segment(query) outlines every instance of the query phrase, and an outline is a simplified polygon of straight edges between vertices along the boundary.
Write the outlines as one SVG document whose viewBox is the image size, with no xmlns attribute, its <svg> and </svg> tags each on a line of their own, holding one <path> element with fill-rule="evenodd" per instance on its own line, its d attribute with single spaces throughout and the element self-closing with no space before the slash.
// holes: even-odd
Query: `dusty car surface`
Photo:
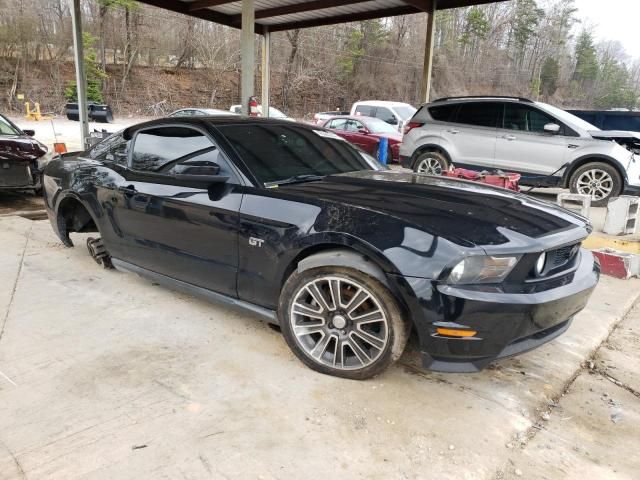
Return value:
<svg viewBox="0 0 640 480">
<path fill-rule="evenodd" d="M 47 210 L 53 228 L 64 244 L 72 247 L 70 232 L 99 232 L 100 237 L 88 240 L 90 253 L 98 262 L 141 274 L 167 286 L 248 309 L 279 325 L 288 344 L 303 363 L 322 373 L 362 380 L 381 372 L 402 354 L 412 328 L 417 332 L 424 367 L 444 371 L 477 371 L 496 359 L 530 350 L 560 335 L 586 303 L 598 280 L 599 270 L 591 253 L 579 247 L 591 228 L 584 218 L 552 205 L 504 190 L 459 180 L 389 171 L 336 135 L 317 127 L 270 119 L 231 116 L 164 119 L 136 125 L 110 137 L 87 152 L 56 159 L 46 167 L 44 184 Z"/>
<path fill-rule="evenodd" d="M 41 185 L 41 172 L 48 153 L 47 147 L 33 138 L 35 132 L 31 130 L 22 130 L 7 118 L 0 114 L 0 189 L 39 190 Z"/>
</svg>

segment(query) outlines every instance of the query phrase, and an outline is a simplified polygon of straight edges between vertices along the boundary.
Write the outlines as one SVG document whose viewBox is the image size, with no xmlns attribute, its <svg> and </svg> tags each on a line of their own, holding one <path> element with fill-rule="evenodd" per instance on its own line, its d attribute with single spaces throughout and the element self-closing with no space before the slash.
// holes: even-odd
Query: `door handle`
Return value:
<svg viewBox="0 0 640 480">
<path fill-rule="evenodd" d="M 569 144 L 568 147 L 570 149 L 575 149 L 579 147 L 579 145 L 573 144 Z"/>
<path fill-rule="evenodd" d="M 122 186 L 117 188 L 118 191 L 125 194 L 126 195 L 132 195 L 137 193 L 137 191 L 133 185 L 129 185 L 125 186 Z"/>
<path fill-rule="evenodd" d="M 514 135 L 508 134 L 501 137 L 509 141 L 513 141 L 517 139 L 518 138 Z"/>
<path fill-rule="evenodd" d="M 460 133 L 460 131 L 456 129 L 447 129 L 447 132 L 452 134 L 456 134 Z"/>
</svg>

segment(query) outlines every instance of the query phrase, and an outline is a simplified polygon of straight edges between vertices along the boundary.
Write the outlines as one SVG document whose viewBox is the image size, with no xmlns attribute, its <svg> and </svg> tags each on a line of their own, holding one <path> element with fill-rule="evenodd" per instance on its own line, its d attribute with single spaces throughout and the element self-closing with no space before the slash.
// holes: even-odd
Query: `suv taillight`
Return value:
<svg viewBox="0 0 640 480">
<path fill-rule="evenodd" d="M 405 135 L 409 133 L 412 129 L 420 127 L 424 125 L 424 123 L 418 122 L 410 122 L 404 126 L 404 133 Z"/>
</svg>

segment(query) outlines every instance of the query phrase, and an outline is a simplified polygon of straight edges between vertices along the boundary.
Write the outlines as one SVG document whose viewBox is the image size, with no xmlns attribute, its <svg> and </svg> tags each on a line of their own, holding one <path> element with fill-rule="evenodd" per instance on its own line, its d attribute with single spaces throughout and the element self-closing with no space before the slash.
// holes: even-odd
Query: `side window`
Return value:
<svg viewBox="0 0 640 480">
<path fill-rule="evenodd" d="M 434 120 L 441 121 L 449 121 L 455 111 L 457 105 L 442 105 L 438 106 L 434 106 L 429 108 L 429 112 L 431 116 Z"/>
<path fill-rule="evenodd" d="M 0 135 L 18 135 L 19 133 L 8 121 L 3 118 L 5 117 L 0 116 Z"/>
<path fill-rule="evenodd" d="M 505 104 L 504 127 L 506 129 L 515 130 L 538 133 L 543 133 L 545 125 L 549 123 L 559 123 L 557 120 L 538 110 L 523 105 L 512 103 Z"/>
<path fill-rule="evenodd" d="M 360 105 L 356 107 L 355 113 L 356 115 L 369 116 L 373 116 L 375 107 L 371 106 L 364 105 Z"/>
<path fill-rule="evenodd" d="M 139 132 L 135 138 L 132 157 L 132 169 L 147 172 L 166 172 L 172 165 L 208 152 L 215 148 L 211 141 L 202 133 L 194 129 L 182 127 L 159 127 Z"/>
<path fill-rule="evenodd" d="M 394 121 L 395 117 L 393 113 L 388 108 L 384 107 L 378 107 L 376 110 L 375 117 L 380 119 L 386 122 L 389 122 Z"/>
<path fill-rule="evenodd" d="M 111 136 L 94 146 L 88 153 L 89 158 L 100 161 L 107 162 L 112 162 L 126 167 L 129 148 L 131 141 L 124 139 L 121 132 L 119 132 Z"/>
<path fill-rule="evenodd" d="M 364 128 L 361 122 L 360 122 L 353 120 L 347 120 L 345 127 L 345 130 L 348 132 L 357 133 L 360 128 Z"/>
<path fill-rule="evenodd" d="M 498 103 L 482 102 L 470 102 L 468 103 L 462 103 L 457 115 L 456 122 L 459 123 L 483 127 L 497 127 L 498 120 L 502 106 Z"/>
<path fill-rule="evenodd" d="M 333 129 L 341 130 L 345 130 L 346 125 L 347 121 L 346 119 L 335 119 L 330 122 L 330 123 L 328 128 Z"/>
</svg>

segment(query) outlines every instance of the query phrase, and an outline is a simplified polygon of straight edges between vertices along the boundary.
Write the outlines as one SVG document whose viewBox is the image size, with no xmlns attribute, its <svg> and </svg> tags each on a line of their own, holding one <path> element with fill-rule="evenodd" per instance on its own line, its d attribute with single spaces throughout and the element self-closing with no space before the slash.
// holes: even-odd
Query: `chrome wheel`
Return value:
<svg viewBox="0 0 640 480">
<path fill-rule="evenodd" d="M 601 200 L 606 198 L 612 193 L 614 186 L 614 181 L 609 173 L 600 169 L 594 169 L 590 170 L 587 170 L 578 177 L 576 185 L 576 189 L 578 193 L 583 194 L 590 195 L 593 200 Z"/>
<path fill-rule="evenodd" d="M 352 370 L 364 368 L 375 362 L 384 352 L 389 342 L 389 326 L 387 316 L 376 296 L 363 285 L 352 279 L 339 276 L 323 276 L 305 284 L 295 292 L 290 311 L 289 319 L 296 342 L 307 356 L 314 361 L 329 367 L 344 370 Z"/>
<path fill-rule="evenodd" d="M 428 156 L 419 162 L 416 171 L 418 173 L 422 173 L 432 175 L 441 175 L 443 170 L 439 159 L 435 157 Z"/>
</svg>

